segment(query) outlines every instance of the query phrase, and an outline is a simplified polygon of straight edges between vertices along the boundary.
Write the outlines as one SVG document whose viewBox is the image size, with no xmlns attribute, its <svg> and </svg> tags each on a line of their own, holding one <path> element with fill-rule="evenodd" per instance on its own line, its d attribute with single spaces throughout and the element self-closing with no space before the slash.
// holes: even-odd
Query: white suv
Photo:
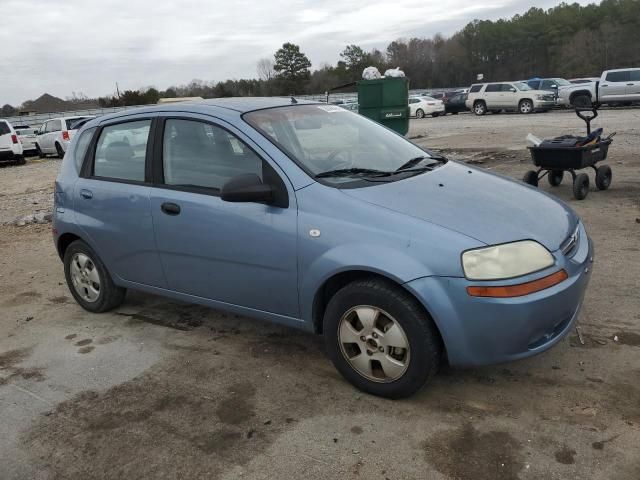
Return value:
<svg viewBox="0 0 640 480">
<path fill-rule="evenodd" d="M 63 157 L 71 140 L 79 127 L 94 117 L 84 116 L 76 116 L 74 117 L 65 117 L 50 119 L 43 123 L 38 133 L 36 143 L 36 148 L 38 153 L 41 158 L 49 154 L 56 154 L 59 158 Z"/>
<path fill-rule="evenodd" d="M 9 162 L 14 162 L 18 164 L 24 164 L 25 162 L 23 154 L 23 147 L 14 129 L 10 123 L 5 120 L 0 120 L 0 163 Z"/>
<path fill-rule="evenodd" d="M 509 111 L 517 111 L 521 113 L 526 114 L 536 111 L 545 111 L 554 107 L 555 103 L 555 96 L 553 92 L 541 90 L 534 90 L 523 82 L 501 82 L 497 83 L 491 83 L 475 84 L 471 86 L 465 103 L 467 107 L 477 115 L 483 115 L 488 112 L 497 113 L 504 110 Z"/>
</svg>

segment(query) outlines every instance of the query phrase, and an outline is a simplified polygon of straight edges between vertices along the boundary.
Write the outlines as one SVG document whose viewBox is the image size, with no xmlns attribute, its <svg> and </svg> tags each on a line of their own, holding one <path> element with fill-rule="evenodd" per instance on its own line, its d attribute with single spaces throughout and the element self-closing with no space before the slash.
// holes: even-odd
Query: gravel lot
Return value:
<svg viewBox="0 0 640 480">
<path fill-rule="evenodd" d="M 342 380 L 323 353 L 321 338 L 200 307 L 131 292 L 122 308 L 108 314 L 90 315 L 77 306 L 68 292 L 47 225 L 32 224 L 21 227 L 7 224 L 22 216 L 49 211 L 54 180 L 60 159 L 30 159 L 25 166 L 0 168 L 0 479 L 174 478 L 261 479 L 532 479 L 543 478 L 640 479 L 640 156 L 640 110 L 614 109 L 602 111 L 597 124 L 618 132 L 609 154 L 614 183 L 606 193 L 593 190 L 584 202 L 574 201 L 567 181 L 553 190 L 544 179 L 540 187 L 557 195 L 581 215 L 596 245 L 595 269 L 580 320 L 584 346 L 574 333 L 547 354 L 519 362 L 475 370 L 442 370 L 430 386 L 408 400 L 390 401 L 364 395 Z M 529 131 L 541 137 L 584 131 L 584 124 L 569 111 L 530 115 L 461 115 L 412 121 L 410 138 L 455 158 L 519 178 L 531 167 L 524 139 Z"/>
</svg>

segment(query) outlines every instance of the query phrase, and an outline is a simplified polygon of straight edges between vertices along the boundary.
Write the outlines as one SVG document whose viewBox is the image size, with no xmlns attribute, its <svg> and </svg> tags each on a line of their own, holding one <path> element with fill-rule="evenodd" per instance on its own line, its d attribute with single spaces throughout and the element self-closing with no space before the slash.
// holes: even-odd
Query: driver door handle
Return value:
<svg viewBox="0 0 640 480">
<path fill-rule="evenodd" d="M 161 209 L 165 214 L 174 216 L 180 214 L 181 210 L 180 206 L 174 203 L 168 202 L 166 202 L 161 205 Z"/>
</svg>

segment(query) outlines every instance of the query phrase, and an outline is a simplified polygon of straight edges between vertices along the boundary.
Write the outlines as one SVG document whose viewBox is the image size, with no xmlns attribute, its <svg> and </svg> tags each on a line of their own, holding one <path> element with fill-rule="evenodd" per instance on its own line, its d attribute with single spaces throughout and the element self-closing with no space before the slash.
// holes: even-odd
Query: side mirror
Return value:
<svg viewBox="0 0 640 480">
<path fill-rule="evenodd" d="M 555 84 L 554 84 L 550 86 L 551 88 L 556 89 L 559 87 Z"/>
<path fill-rule="evenodd" d="M 243 174 L 234 177 L 227 181 L 223 186 L 221 192 L 221 199 L 230 202 L 259 202 L 272 203 L 274 195 L 272 187 L 263 183 L 259 177 L 255 174 Z"/>
<path fill-rule="evenodd" d="M 511 93 L 512 92 L 514 93 L 517 92 L 516 88 L 513 87 L 509 89 Z"/>
</svg>

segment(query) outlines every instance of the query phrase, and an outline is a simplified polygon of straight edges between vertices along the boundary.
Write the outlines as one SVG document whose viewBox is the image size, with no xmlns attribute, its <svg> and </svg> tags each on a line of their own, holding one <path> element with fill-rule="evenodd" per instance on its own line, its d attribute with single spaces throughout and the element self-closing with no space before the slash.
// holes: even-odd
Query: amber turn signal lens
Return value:
<svg viewBox="0 0 640 480">
<path fill-rule="evenodd" d="M 567 279 L 568 275 L 563 269 L 555 273 L 537 280 L 516 285 L 498 286 L 471 286 L 467 287 L 467 291 L 470 296 L 485 297 L 506 298 L 523 296 L 549 288 Z"/>
</svg>

